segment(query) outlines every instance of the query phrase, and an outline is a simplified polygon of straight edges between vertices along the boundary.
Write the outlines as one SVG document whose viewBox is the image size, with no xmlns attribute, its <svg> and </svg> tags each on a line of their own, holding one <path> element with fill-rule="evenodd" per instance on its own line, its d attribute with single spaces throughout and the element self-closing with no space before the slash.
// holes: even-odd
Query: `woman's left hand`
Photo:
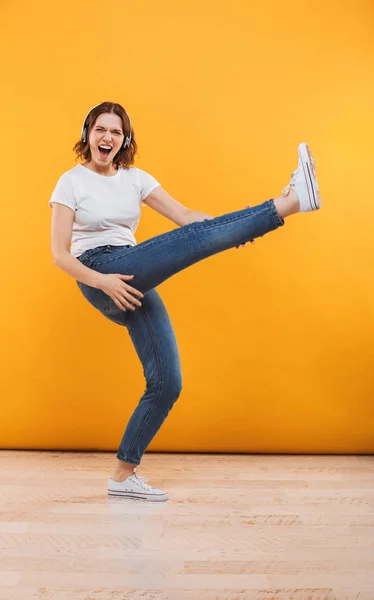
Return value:
<svg viewBox="0 0 374 600">
<path fill-rule="evenodd" d="M 241 247 L 244 247 L 247 243 L 243 244 L 242 244 L 236 247 L 237 249 Z M 250 240 L 251 244 L 254 244 L 255 242 L 255 240 Z M 250 205 L 246 205 L 245 208 L 250 208 Z"/>
</svg>

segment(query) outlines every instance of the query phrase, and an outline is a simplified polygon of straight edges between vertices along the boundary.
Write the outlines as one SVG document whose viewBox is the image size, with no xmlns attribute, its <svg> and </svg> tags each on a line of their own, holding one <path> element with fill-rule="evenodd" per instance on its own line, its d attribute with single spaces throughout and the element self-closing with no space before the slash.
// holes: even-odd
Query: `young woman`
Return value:
<svg viewBox="0 0 374 600">
<path fill-rule="evenodd" d="M 168 500 L 167 492 L 151 487 L 135 473 L 144 453 L 181 393 L 182 383 L 179 354 L 175 335 L 166 309 L 156 289 L 165 280 L 193 264 L 222 251 L 241 246 L 284 225 L 284 219 L 299 212 L 310 212 L 321 208 L 315 165 L 310 149 L 303 142 L 298 149 L 298 166 L 281 196 L 258 205 L 215 217 L 189 209 L 172 198 L 151 175 L 132 166 L 137 148 L 130 119 L 123 107 L 117 103 L 105 102 L 94 107 L 85 118 L 80 139 L 74 147 L 77 157 L 84 161 L 61 175 L 48 204 L 53 207 L 51 235 L 52 255 L 55 264 L 75 279 L 85 298 L 108 319 L 127 328 L 144 370 L 146 389 L 127 426 L 118 450 L 116 464 L 108 483 L 108 494 L 157 501 Z M 134 236 L 139 222 L 141 205 L 148 205 L 180 227 L 137 244 Z"/>
</svg>

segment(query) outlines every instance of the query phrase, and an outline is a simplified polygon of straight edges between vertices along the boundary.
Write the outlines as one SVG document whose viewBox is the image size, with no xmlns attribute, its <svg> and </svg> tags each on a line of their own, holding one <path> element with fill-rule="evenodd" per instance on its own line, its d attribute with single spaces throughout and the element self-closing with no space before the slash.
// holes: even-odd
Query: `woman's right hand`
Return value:
<svg viewBox="0 0 374 600">
<path fill-rule="evenodd" d="M 134 311 L 135 307 L 132 303 L 140 307 L 142 303 L 133 296 L 135 295 L 141 298 L 145 297 L 141 292 L 127 284 L 124 280 L 132 279 L 135 275 L 109 274 L 102 274 L 102 278 L 100 281 L 99 289 L 112 298 L 112 299 L 119 308 L 126 311 L 126 307 Z"/>
</svg>

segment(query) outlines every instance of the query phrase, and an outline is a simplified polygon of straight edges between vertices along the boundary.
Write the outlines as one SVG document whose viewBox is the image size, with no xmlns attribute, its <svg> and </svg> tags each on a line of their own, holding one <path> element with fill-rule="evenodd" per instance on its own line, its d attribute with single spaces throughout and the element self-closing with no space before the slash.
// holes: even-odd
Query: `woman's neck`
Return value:
<svg viewBox="0 0 374 600">
<path fill-rule="evenodd" d="M 118 167 L 112 163 L 106 166 L 101 166 L 94 162 L 94 161 L 91 160 L 83 164 L 83 166 L 102 175 L 109 176 L 113 176 L 117 173 L 118 169 Z"/>
</svg>

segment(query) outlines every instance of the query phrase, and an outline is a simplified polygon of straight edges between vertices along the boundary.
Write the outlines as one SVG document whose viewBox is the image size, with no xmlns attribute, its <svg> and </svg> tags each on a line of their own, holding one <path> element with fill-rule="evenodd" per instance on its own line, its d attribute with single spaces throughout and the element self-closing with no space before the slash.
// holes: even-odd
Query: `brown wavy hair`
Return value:
<svg viewBox="0 0 374 600">
<path fill-rule="evenodd" d="M 91 159 L 91 152 L 89 144 L 89 135 L 99 115 L 105 113 L 112 113 L 117 115 L 121 118 L 123 130 L 125 137 L 130 135 L 130 121 L 125 110 L 120 104 L 111 102 L 103 102 L 92 110 L 87 119 L 87 125 L 86 142 L 78 141 L 73 148 L 73 150 L 77 155 L 76 160 L 81 159 L 88 161 Z M 133 164 L 135 156 L 137 153 L 137 144 L 134 135 L 134 131 L 132 128 L 132 136 L 129 148 L 121 148 L 113 159 L 113 163 L 117 165 L 117 169 L 120 167 L 126 168 Z"/>
</svg>

